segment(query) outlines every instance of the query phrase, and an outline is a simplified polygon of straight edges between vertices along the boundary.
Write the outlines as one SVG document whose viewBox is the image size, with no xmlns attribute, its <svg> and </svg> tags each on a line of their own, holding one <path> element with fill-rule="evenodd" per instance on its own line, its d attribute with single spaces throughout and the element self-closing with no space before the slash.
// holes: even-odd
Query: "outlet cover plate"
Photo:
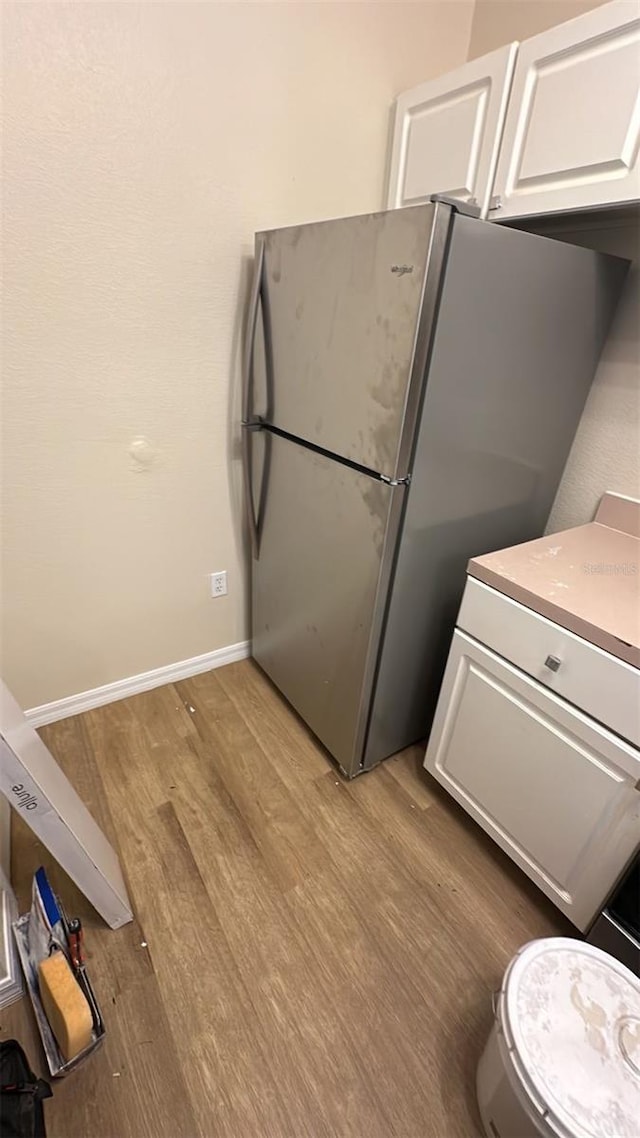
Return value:
<svg viewBox="0 0 640 1138">
<path fill-rule="evenodd" d="M 227 595 L 227 571 L 218 571 L 210 574 L 210 587 L 211 597 L 214 598 Z"/>
</svg>

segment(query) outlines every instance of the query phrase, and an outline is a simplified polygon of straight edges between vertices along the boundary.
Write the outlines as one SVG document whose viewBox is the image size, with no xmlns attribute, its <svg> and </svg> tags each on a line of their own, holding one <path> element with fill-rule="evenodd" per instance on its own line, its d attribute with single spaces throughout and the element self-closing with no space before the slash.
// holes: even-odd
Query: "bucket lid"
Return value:
<svg viewBox="0 0 640 1138">
<path fill-rule="evenodd" d="M 600 949 L 570 938 L 550 938 L 532 942 L 522 948 L 507 969 L 500 1006 L 500 1019 L 519 1077 L 532 1100 L 554 1132 L 567 1138 L 638 1138 L 640 1114 L 640 982 L 628 969 Z"/>
</svg>

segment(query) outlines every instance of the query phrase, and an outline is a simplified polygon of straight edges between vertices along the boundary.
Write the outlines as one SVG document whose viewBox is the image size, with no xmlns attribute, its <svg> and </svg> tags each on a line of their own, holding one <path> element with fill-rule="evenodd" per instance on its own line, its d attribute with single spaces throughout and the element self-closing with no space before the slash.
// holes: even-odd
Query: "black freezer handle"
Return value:
<svg viewBox="0 0 640 1138">
<path fill-rule="evenodd" d="M 258 525 L 255 513 L 252 479 L 251 431 L 261 427 L 252 417 L 254 366 L 254 351 L 258 312 L 261 300 L 262 277 L 264 258 L 264 243 L 262 238 L 257 238 L 253 280 L 249 300 L 243 358 L 242 399 L 242 456 L 245 506 L 249 528 L 252 555 L 256 560 L 258 556 Z"/>
</svg>

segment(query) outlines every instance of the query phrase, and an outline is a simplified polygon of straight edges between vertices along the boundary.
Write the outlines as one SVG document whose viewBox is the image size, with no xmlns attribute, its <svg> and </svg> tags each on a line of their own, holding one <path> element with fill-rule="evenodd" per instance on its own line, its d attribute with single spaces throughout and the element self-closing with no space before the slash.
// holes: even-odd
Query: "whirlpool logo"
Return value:
<svg viewBox="0 0 640 1138">
<path fill-rule="evenodd" d="M 395 265 L 391 266 L 391 272 L 398 276 L 402 276 L 413 272 L 414 266 L 412 265 L 403 264 L 401 265 Z"/>
</svg>

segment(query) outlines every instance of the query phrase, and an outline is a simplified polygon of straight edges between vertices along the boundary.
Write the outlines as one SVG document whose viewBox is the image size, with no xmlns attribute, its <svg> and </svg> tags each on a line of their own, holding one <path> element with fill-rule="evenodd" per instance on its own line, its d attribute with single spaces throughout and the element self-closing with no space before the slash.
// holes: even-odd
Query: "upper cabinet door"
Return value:
<svg viewBox="0 0 640 1138">
<path fill-rule="evenodd" d="M 494 190 L 500 204 L 489 213 L 494 219 L 623 203 L 640 198 L 638 151 L 640 128 L 640 18 L 636 0 L 616 0 L 520 44 Z"/>
<path fill-rule="evenodd" d="M 387 203 L 389 209 L 428 201 L 432 194 L 443 193 L 480 206 L 482 216 L 486 216 L 496 165 L 518 45 L 513 43 L 402 94 L 397 98 Z"/>
</svg>

